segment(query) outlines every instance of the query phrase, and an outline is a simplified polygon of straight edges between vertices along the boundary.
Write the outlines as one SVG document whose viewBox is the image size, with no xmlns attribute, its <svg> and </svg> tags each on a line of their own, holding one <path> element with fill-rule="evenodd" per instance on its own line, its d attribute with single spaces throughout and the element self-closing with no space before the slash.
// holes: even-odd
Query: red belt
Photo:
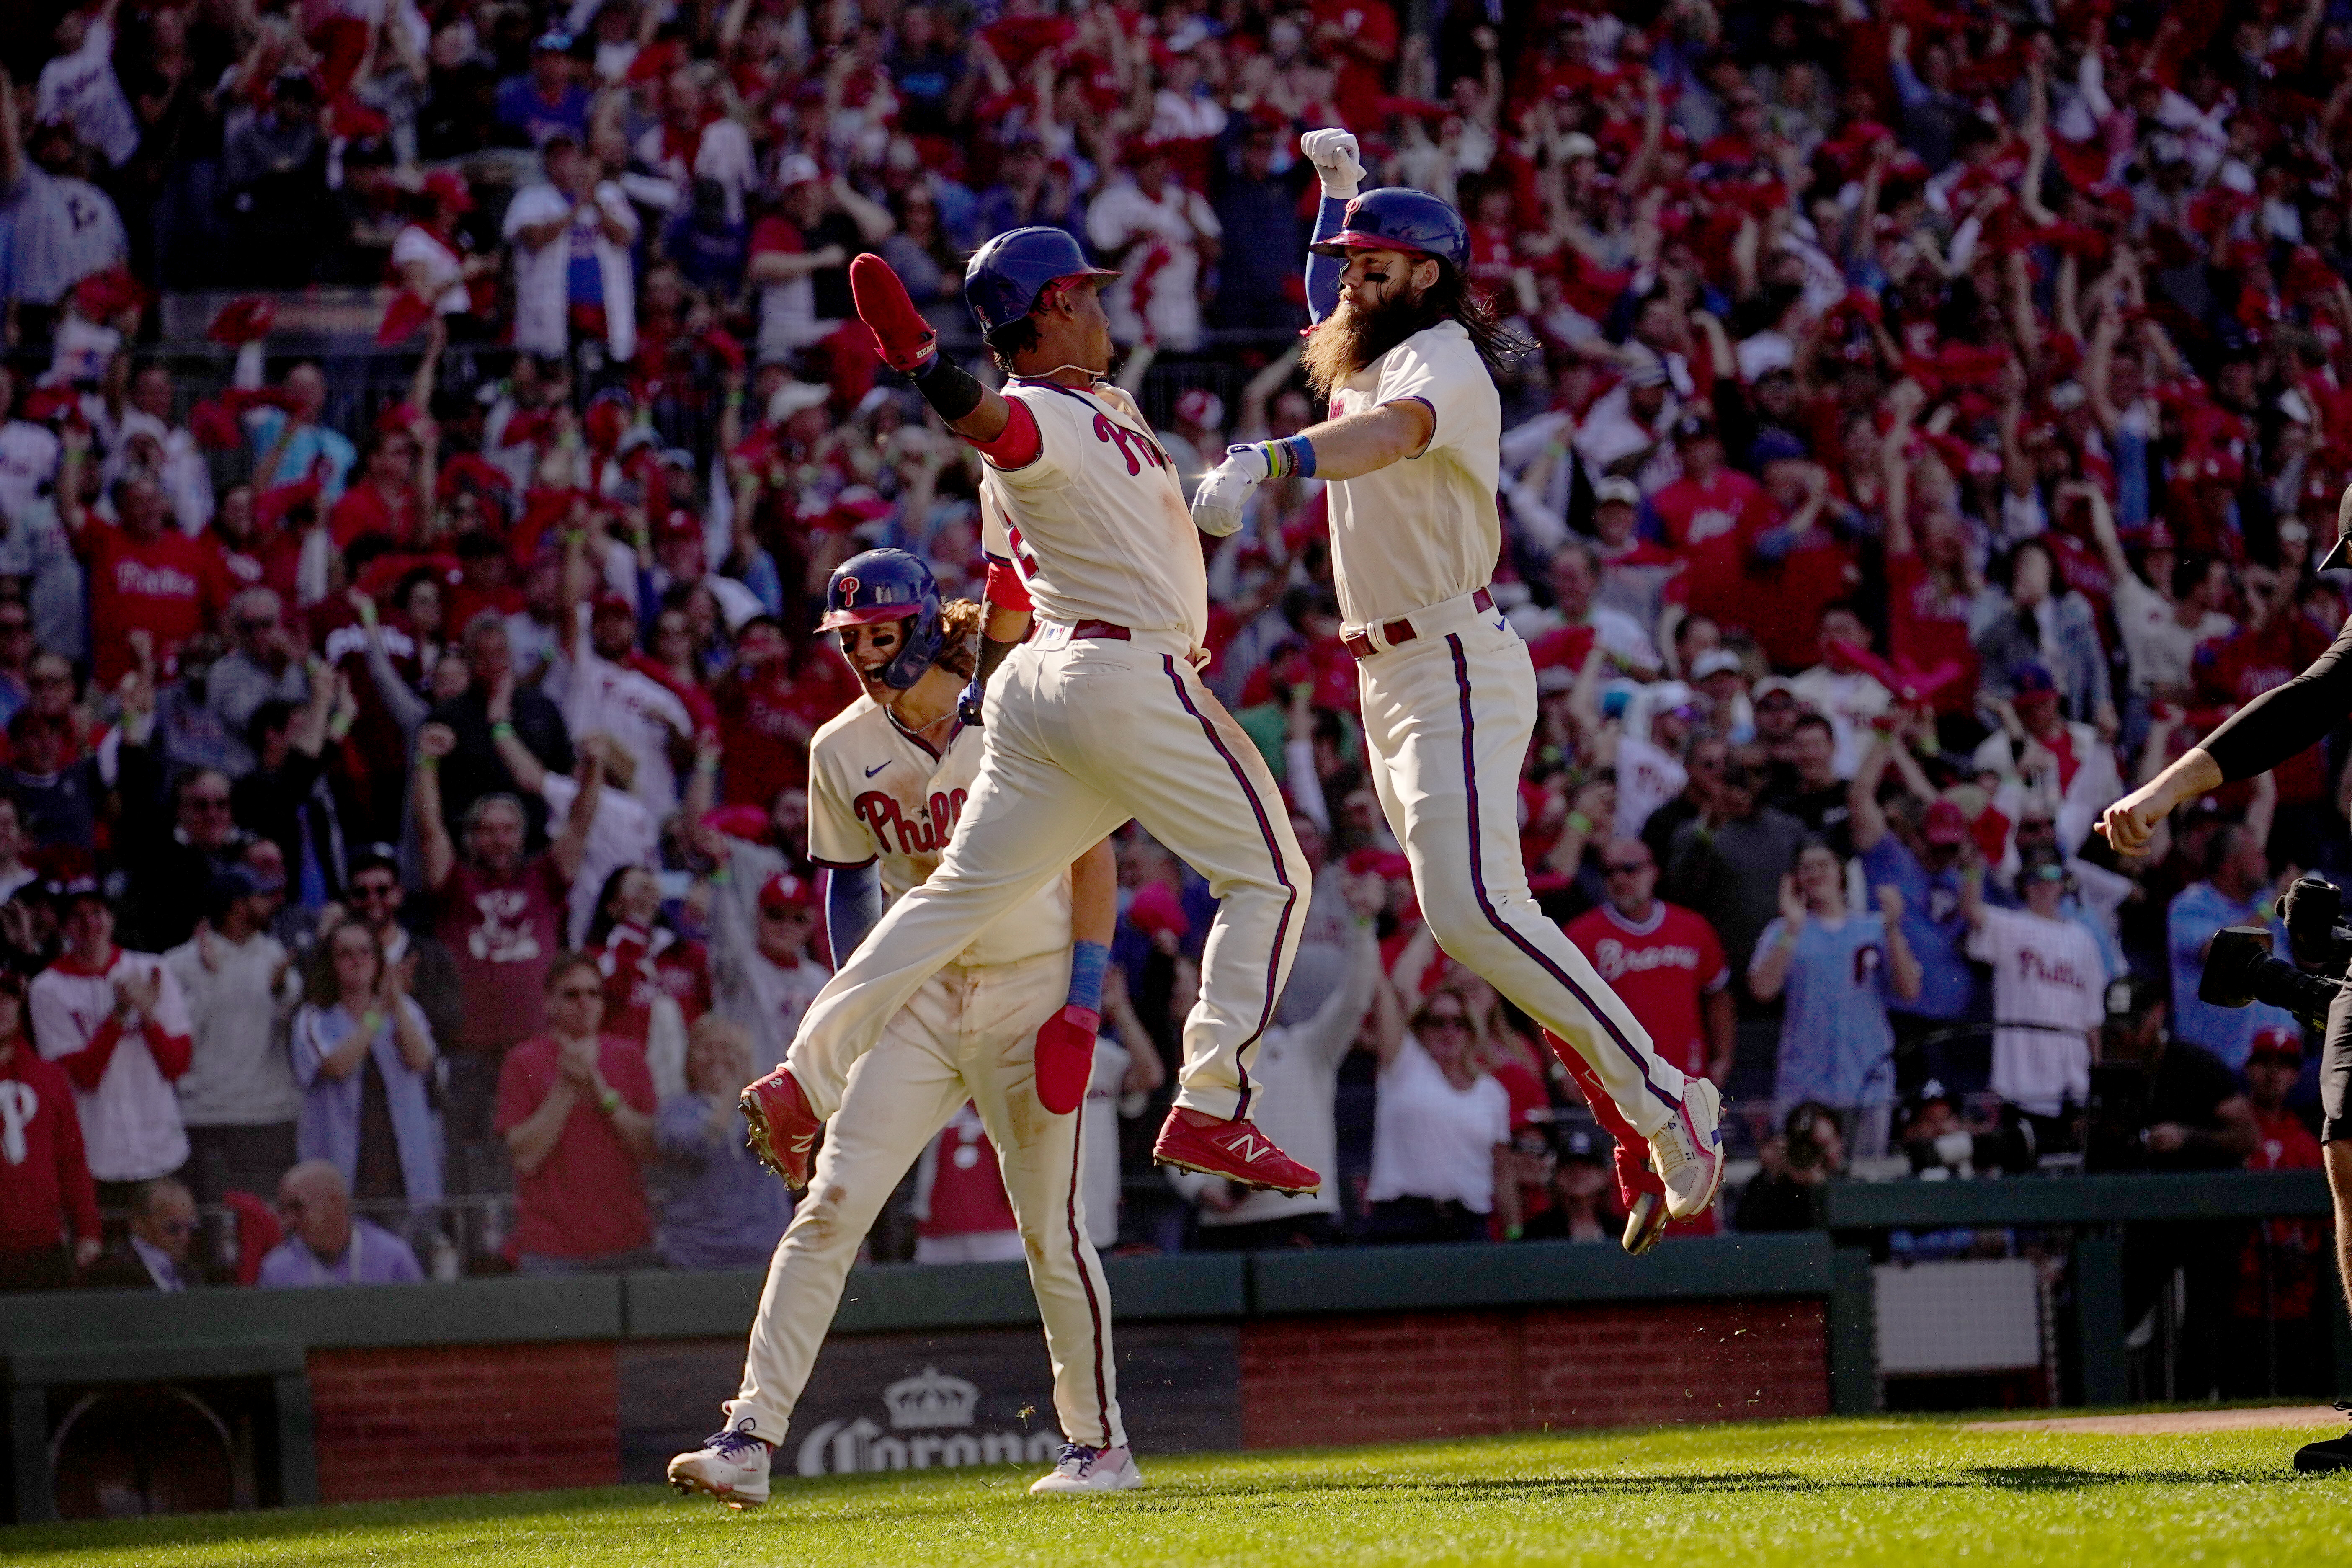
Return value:
<svg viewBox="0 0 2352 1568">
<path fill-rule="evenodd" d="M 1383 643 L 1390 647 L 1413 640 L 1418 634 L 1410 618 L 1401 617 L 1378 627 Z M 1344 647 L 1355 659 L 1363 660 L 1382 650 L 1374 643 L 1368 630 L 1348 636 L 1343 640 Z M 1482 612 L 1493 609 L 1494 603 L 1490 591 L 1483 587 L 1474 594 L 1472 600 L 1475 608 Z"/>
<path fill-rule="evenodd" d="M 1131 640 L 1131 630 L 1124 626 L 1099 619 L 1088 619 L 1074 623 L 1071 629 L 1071 640 Z"/>
</svg>

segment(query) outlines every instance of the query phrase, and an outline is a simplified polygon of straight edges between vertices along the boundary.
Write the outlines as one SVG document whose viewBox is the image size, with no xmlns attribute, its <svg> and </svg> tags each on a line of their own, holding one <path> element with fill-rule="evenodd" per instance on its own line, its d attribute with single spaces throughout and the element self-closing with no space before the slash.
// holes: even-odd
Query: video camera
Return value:
<svg viewBox="0 0 2352 1568">
<path fill-rule="evenodd" d="M 2352 963 L 2352 928 L 2341 921 L 2343 889 L 2321 877 L 2307 874 L 2292 885 L 2280 905 L 2294 963 L 2271 953 L 2271 931 L 2262 927 L 2227 927 L 2213 937 L 2200 977 L 2197 997 L 2210 1005 L 2236 1008 L 2259 1001 L 2283 1009 L 2315 1026 L 2323 1026 Z"/>
</svg>

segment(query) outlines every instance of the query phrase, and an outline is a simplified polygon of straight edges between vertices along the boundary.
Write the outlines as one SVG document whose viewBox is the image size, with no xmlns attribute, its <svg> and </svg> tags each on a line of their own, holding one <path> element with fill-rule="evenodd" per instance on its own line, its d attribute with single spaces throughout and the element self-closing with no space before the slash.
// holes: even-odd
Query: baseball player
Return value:
<svg viewBox="0 0 2352 1568">
<path fill-rule="evenodd" d="M 1040 1493 L 1120 1490 L 1140 1485 L 1117 1404 L 1108 1291 L 1077 1194 L 1080 1117 L 1038 1111 L 1032 1041 L 1087 983 L 1073 950 L 1105 952 L 1116 917 L 1116 863 L 1107 840 L 1087 847 L 1062 874 L 1033 881 L 1029 894 L 928 976 L 851 1070 L 805 1197 L 775 1251 L 752 1328 L 740 1394 L 725 1405 L 727 1427 L 667 1466 L 671 1484 L 746 1507 L 766 1500 L 771 1462 L 838 1304 L 847 1270 L 880 1206 L 937 1133 L 972 1102 L 992 1144 L 1022 1236 L 1054 1369 L 1055 1409 L 1066 1441 L 1056 1467 L 1030 1489 Z M 958 721 L 958 693 L 971 674 L 980 607 L 965 600 L 942 605 L 929 569 L 913 555 L 887 548 L 855 556 L 832 574 L 823 629 L 835 630 L 866 693 L 821 728 L 811 744 L 810 856 L 829 869 L 828 929 L 837 962 L 846 958 L 875 921 L 882 897 L 903 898 L 939 868 L 981 770 L 982 735 Z M 763 1091 L 758 1084 L 744 1096 L 759 1150 Z M 1089 1005 L 1098 1008 L 1101 968 L 1095 968 Z"/>
<path fill-rule="evenodd" d="M 1313 387 L 1329 398 L 1331 419 L 1292 437 L 1234 447 L 1194 494 L 1192 518 L 1213 536 L 1235 532 L 1250 492 L 1263 480 L 1294 474 L 1325 479 L 1343 639 L 1360 664 L 1361 712 L 1384 814 L 1410 860 L 1422 909 L 1440 943 L 1543 1026 L 1564 1061 L 1580 1049 L 1627 1123 L 1645 1139 L 1673 1219 L 1706 1210 L 1722 1182 L 1718 1094 L 1714 1085 L 1661 1060 L 1642 1026 L 1531 899 L 1518 848 L 1517 785 L 1537 710 L 1528 648 L 1496 610 L 1487 584 L 1498 555 L 1499 399 L 1488 365 L 1511 347 L 1464 279 L 1468 236 L 1459 214 L 1437 197 L 1402 187 L 1357 194 L 1362 170 L 1353 135 L 1320 129 L 1300 143 L 1323 180 L 1323 201 L 1306 276 L 1315 326 L 1301 356 Z"/>
<path fill-rule="evenodd" d="M 1202 954 L 1200 998 L 1186 1022 L 1179 1092 L 1154 1149 L 1158 1161 L 1255 1188 L 1312 1192 L 1320 1175 L 1285 1154 L 1252 1123 L 1252 1061 L 1297 950 L 1309 878 L 1275 783 L 1252 742 L 1197 678 L 1207 619 L 1204 561 L 1172 467 L 1131 396 L 1103 381 L 1112 346 L 1097 290 L 1109 273 L 1088 265 L 1072 237 L 1059 229 L 1027 226 L 992 238 L 969 263 L 964 290 L 993 353 L 1013 377 L 999 395 L 935 352 L 936 336 L 886 262 L 868 255 L 852 262 L 852 290 L 882 353 L 986 459 L 982 493 L 991 610 L 979 677 L 1002 659 L 994 679 L 965 695 L 969 716 L 985 695 L 985 748 L 968 808 L 971 830 L 955 835 L 937 872 L 898 901 L 814 1003 L 768 1101 L 788 1181 L 800 1173 L 791 1163 L 835 1105 L 848 1068 L 940 965 L 1130 817 L 1206 877 L 1220 904 Z M 1037 1088 L 1049 1107 L 1080 1102 L 1089 1058 L 1076 1050 L 1040 1050 Z M 1008 655 L 1034 607 L 1035 635 Z"/>
</svg>

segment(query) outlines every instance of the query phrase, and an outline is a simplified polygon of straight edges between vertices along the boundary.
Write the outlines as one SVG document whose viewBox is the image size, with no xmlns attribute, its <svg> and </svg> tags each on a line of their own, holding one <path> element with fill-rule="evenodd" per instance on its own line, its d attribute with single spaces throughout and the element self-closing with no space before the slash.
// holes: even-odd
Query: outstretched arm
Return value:
<svg viewBox="0 0 2352 1568">
<path fill-rule="evenodd" d="M 1343 130 L 1328 128 L 1305 133 L 1299 148 L 1316 167 L 1323 191 L 1312 243 L 1323 243 L 1337 236 L 1345 226 L 1347 203 L 1358 194 L 1363 173 L 1356 137 Z M 1336 258 L 1319 255 L 1310 249 L 1306 264 L 1306 292 L 1311 321 L 1318 323 L 1337 310 L 1341 263 Z"/>
</svg>

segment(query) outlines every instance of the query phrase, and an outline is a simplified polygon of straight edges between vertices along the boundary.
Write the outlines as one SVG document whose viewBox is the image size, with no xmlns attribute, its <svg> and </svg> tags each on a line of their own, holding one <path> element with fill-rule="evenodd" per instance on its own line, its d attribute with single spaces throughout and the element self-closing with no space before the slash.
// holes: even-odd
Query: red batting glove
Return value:
<svg viewBox="0 0 2352 1568">
<path fill-rule="evenodd" d="M 1091 1076 L 1100 1017 L 1098 1012 L 1067 1004 L 1042 1026 L 1035 1038 L 1034 1056 L 1035 1082 L 1039 1100 L 1051 1114 L 1063 1115 L 1076 1110 L 1083 1102 Z"/>
<path fill-rule="evenodd" d="M 881 357 L 892 369 L 911 375 L 922 370 L 936 354 L 937 332 L 916 309 L 900 279 L 883 258 L 868 253 L 853 258 L 848 270 L 856 311 L 875 339 Z"/>
</svg>

